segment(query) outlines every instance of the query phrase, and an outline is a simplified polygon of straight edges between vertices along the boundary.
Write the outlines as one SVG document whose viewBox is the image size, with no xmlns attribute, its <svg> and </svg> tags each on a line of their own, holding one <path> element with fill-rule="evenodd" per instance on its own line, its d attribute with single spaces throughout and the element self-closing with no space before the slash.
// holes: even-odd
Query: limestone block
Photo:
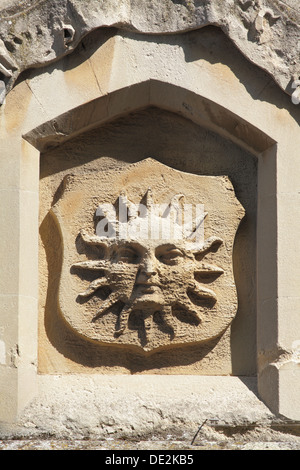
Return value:
<svg viewBox="0 0 300 470">
<path fill-rule="evenodd" d="M 299 348 L 298 353 L 292 356 L 283 354 L 279 360 L 272 362 L 261 371 L 259 378 L 259 392 L 262 400 L 267 401 L 268 405 L 276 414 L 280 413 L 280 414 L 289 418 L 289 419 L 298 421 L 300 416 L 299 411 L 298 402 L 300 390 L 299 387 L 299 373 L 300 369 L 299 362 Z"/>
<path fill-rule="evenodd" d="M 287 298 L 299 296 L 299 285 L 300 269 L 299 265 L 295 260 L 295 254 L 300 252 L 300 241 L 299 237 L 300 223 L 297 215 L 298 213 L 300 201 L 300 196 L 299 192 L 297 194 L 293 193 L 288 193 L 278 194 L 278 221 L 279 225 L 278 232 L 278 252 L 280 260 L 278 260 L 278 267 L 280 271 L 278 282 L 278 296 Z M 293 266 L 293 276 L 289 276 L 290 270 L 290 266 Z M 286 227 L 290 227 L 289 231 Z M 300 331 L 299 333 L 299 340 L 300 338 Z"/>
<path fill-rule="evenodd" d="M 17 295 L 18 291 L 18 287 L 19 267 L 18 263 L 19 255 L 18 250 L 14 249 L 18 246 L 19 240 L 19 194 L 17 190 L 11 189 L 9 190 L 3 190 L 1 193 L 1 214 L 3 223 L 1 233 L 0 255 L 2 262 L 6 267 L 5 271 L 2 268 L 0 275 L 0 292 L 6 294 L 13 294 Z"/>
<path fill-rule="evenodd" d="M 300 318 L 299 314 L 300 300 L 299 296 L 289 297 L 283 297 L 278 300 L 279 306 L 280 315 L 278 323 L 278 335 L 279 343 L 283 349 L 289 351 L 293 354 L 295 352 L 299 349 L 300 341 Z M 289 327 L 292 323 L 293 328 Z"/>
<path fill-rule="evenodd" d="M 14 422 L 18 411 L 18 370 L 14 367 L 7 367 L 0 365 L 1 380 L 0 387 L 0 397 L 1 401 L 0 414 L 0 420 L 7 422 Z"/>
<path fill-rule="evenodd" d="M 98 438 L 110 436 L 126 437 L 163 436 L 169 433 L 183 435 L 183 433 L 193 436 L 201 423 L 207 419 L 222 425 L 235 426 L 251 426 L 257 423 L 262 426 L 272 421 L 273 415 L 255 394 L 255 379 L 240 379 L 236 377 L 201 377 L 181 375 L 180 380 L 173 376 L 166 377 L 154 375 L 144 376 L 123 376 L 66 374 L 61 376 L 55 375 L 40 375 L 39 380 L 40 394 L 21 414 L 19 422 L 22 430 L 30 435 L 53 432 L 56 436 L 72 438 L 87 436 Z"/>
<path fill-rule="evenodd" d="M 291 418 L 291 419 L 298 420 L 300 419 L 300 414 L 298 404 L 300 392 L 300 354 L 299 343 L 298 348 L 297 354 L 294 354 L 294 358 L 292 358 L 285 363 L 281 365 L 279 372 L 279 405 L 280 413 Z"/>
<path fill-rule="evenodd" d="M 18 312 L 18 297 L 15 295 L 0 295 L 0 310 L 1 308 L 0 328 L 1 359 L 0 362 L 1 366 L 6 366 L 13 367 L 15 363 L 14 358 L 15 356 L 16 346 L 18 343 L 18 337 L 17 333 L 18 325 L 18 320 L 17 315 L 12 315 L 12 312 Z"/>
</svg>

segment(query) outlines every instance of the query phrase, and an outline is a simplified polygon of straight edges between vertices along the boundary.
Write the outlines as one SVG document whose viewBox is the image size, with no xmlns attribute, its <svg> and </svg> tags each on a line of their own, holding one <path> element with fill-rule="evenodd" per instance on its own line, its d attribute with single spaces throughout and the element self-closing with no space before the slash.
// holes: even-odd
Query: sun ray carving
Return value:
<svg viewBox="0 0 300 470">
<path fill-rule="evenodd" d="M 124 192 L 120 195 L 119 202 L 126 211 L 126 222 L 120 210 L 116 219 L 111 219 L 111 236 L 90 234 L 83 230 L 79 231 L 83 245 L 102 248 L 102 258 L 86 260 L 73 263 L 72 267 L 78 276 L 82 270 L 99 272 L 99 276 L 92 280 L 83 292 L 77 294 L 81 300 L 88 301 L 100 289 L 109 288 L 110 292 L 107 297 L 96 310 L 91 321 L 96 323 L 118 303 L 120 307 L 115 329 L 115 336 L 120 337 L 130 330 L 130 319 L 133 313 L 144 324 L 145 336 L 151 335 L 152 324 L 156 323 L 156 328 L 161 328 L 172 338 L 176 337 L 179 318 L 174 312 L 182 311 L 199 329 L 207 308 L 212 308 L 217 301 L 217 295 L 212 286 L 216 278 L 224 274 L 224 270 L 220 267 L 205 261 L 206 256 L 217 252 L 223 242 L 221 238 L 212 236 L 195 246 L 192 242 L 196 230 L 207 216 L 206 212 L 199 218 L 194 220 L 193 226 L 179 222 L 182 194 L 176 195 L 161 213 L 153 213 L 153 194 L 149 188 L 144 198 L 145 203 L 143 207 L 131 203 Z M 149 230 L 149 220 L 151 214 L 151 225 L 156 229 L 160 225 L 169 235 L 165 238 L 157 238 L 145 237 L 145 233 Z M 103 218 L 108 217 L 106 208 L 99 208 L 98 213 Z"/>
</svg>

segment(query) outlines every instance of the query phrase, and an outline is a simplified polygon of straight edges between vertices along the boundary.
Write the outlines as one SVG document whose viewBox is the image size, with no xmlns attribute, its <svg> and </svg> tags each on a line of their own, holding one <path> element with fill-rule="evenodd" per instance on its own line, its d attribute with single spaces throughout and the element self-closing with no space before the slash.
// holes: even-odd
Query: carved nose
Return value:
<svg viewBox="0 0 300 470">
<path fill-rule="evenodd" d="M 149 276 L 157 274 L 156 273 L 156 269 L 154 261 L 150 258 L 146 258 L 143 263 L 141 267 L 141 272 Z"/>
</svg>

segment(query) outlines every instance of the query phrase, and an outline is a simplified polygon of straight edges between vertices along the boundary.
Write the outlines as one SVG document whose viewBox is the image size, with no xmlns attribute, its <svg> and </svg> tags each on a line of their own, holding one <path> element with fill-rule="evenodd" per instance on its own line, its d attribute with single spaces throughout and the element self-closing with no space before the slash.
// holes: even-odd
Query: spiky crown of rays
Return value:
<svg viewBox="0 0 300 470">
<path fill-rule="evenodd" d="M 144 197 L 144 203 L 134 204 L 128 199 L 125 191 L 122 191 L 118 199 L 117 211 L 112 204 L 106 204 L 100 205 L 96 211 L 96 216 L 102 217 L 102 224 L 99 222 L 96 228 L 97 237 L 101 239 L 149 239 L 153 238 L 158 239 L 181 240 L 185 241 L 186 248 L 192 249 L 203 243 L 204 233 L 203 226 L 204 220 L 207 215 L 204 211 L 204 207 L 201 203 L 194 207 L 190 204 L 183 204 L 184 194 L 176 194 L 168 204 L 155 204 L 153 200 L 153 195 L 150 187 Z M 104 222 L 107 222 L 107 231 L 104 233 L 103 229 L 105 225 Z"/>
<path fill-rule="evenodd" d="M 162 307 L 165 324 L 176 334 L 172 312 L 172 307 L 177 307 L 187 311 L 197 322 L 201 322 L 199 315 L 199 309 L 189 298 L 187 294 L 188 289 L 202 299 L 209 300 L 215 302 L 217 299 L 214 291 L 194 279 L 194 273 L 206 277 L 224 274 L 223 269 L 202 261 L 197 262 L 196 258 L 199 254 L 201 259 L 211 251 L 215 251 L 223 243 L 222 239 L 213 236 L 204 241 L 199 246 L 199 241 L 195 244 L 193 240 L 196 231 L 203 222 L 207 214 L 201 211 L 191 227 L 191 220 L 182 225 L 182 215 L 180 202 L 185 195 L 179 194 L 175 195 L 162 211 L 158 212 L 157 207 L 153 203 L 152 192 L 149 188 L 145 196 L 145 204 L 136 205 L 130 202 L 123 191 L 119 197 L 119 211 L 118 215 L 112 205 L 100 205 L 95 215 L 105 218 L 111 225 L 112 229 L 105 234 L 95 235 L 89 235 L 84 230 L 80 231 L 81 238 L 85 244 L 104 248 L 116 244 L 118 240 L 123 239 L 125 234 L 129 241 L 141 239 L 141 234 L 148 238 L 149 230 L 149 219 L 154 225 L 162 222 L 162 231 L 170 235 L 169 239 L 182 241 L 186 251 L 192 251 L 196 264 L 187 283 L 182 289 L 181 295 L 174 295 L 174 301 Z M 78 295 L 85 300 L 95 293 L 99 289 L 108 286 L 113 289 L 94 316 L 92 321 L 95 321 L 109 310 L 115 304 L 121 300 L 124 305 L 120 314 L 118 327 L 116 329 L 116 335 L 122 334 L 127 329 L 129 316 L 134 307 L 128 296 L 118 290 L 114 290 L 113 286 L 110 282 L 109 276 L 111 269 L 111 260 L 106 257 L 104 259 L 83 261 L 74 263 L 72 267 L 104 272 L 100 277 L 91 282 L 86 290 Z M 127 229 L 123 230 L 126 223 Z"/>
</svg>

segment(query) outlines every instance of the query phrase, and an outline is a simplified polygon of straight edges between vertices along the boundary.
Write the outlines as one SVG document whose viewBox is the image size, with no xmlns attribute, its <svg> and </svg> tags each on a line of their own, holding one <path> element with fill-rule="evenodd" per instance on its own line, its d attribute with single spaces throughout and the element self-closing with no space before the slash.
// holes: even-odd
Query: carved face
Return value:
<svg viewBox="0 0 300 470">
<path fill-rule="evenodd" d="M 188 259 L 188 254 L 178 247 L 173 243 L 155 244 L 150 241 L 144 240 L 143 243 L 131 242 L 129 241 L 113 248 L 113 252 L 111 258 L 111 268 L 108 278 L 110 285 L 113 290 L 119 290 L 121 300 L 127 303 L 131 302 L 133 308 L 156 309 L 162 309 L 164 305 L 170 304 L 171 300 L 170 291 L 174 292 L 174 288 L 178 283 L 182 275 L 184 261 Z"/>
<path fill-rule="evenodd" d="M 69 175 L 66 179 L 62 196 L 51 209 L 60 231 L 63 250 L 63 255 L 58 297 L 59 310 L 69 326 L 87 340 L 100 344 L 141 348 L 145 351 L 153 351 L 159 348 L 178 345 L 202 343 L 220 337 L 230 325 L 237 311 L 237 298 L 232 265 L 232 253 L 234 238 L 243 210 L 234 195 L 233 187 L 226 177 L 206 177 L 177 172 L 149 158 L 122 171 L 90 173 L 84 178 Z M 195 228 L 201 226 L 204 216 L 196 211 L 192 219 L 192 233 L 190 223 L 177 217 L 183 205 L 185 209 L 190 205 L 195 209 L 202 205 L 207 215 L 200 243 L 194 242 Z M 122 190 L 117 196 L 117 187 L 125 188 L 130 197 L 129 201 Z M 105 220 L 112 221 L 105 235 Z M 153 183 L 155 200 L 149 188 Z M 158 228 L 162 230 L 163 236 L 157 236 Z M 118 205 L 118 199 L 123 201 L 125 207 Z M 141 206 L 146 207 L 148 211 L 140 211 Z"/>
<path fill-rule="evenodd" d="M 173 319 L 173 308 L 183 309 L 194 322 L 201 323 L 201 314 L 207 307 L 207 302 L 214 304 L 217 299 L 214 291 L 194 279 L 196 274 L 204 276 L 206 281 L 210 276 L 214 277 L 223 274 L 222 269 L 204 262 L 198 263 L 194 253 L 186 248 L 183 241 L 162 241 L 150 239 L 114 242 L 105 246 L 103 259 L 99 260 L 87 261 L 75 263 L 74 267 L 93 270 L 98 269 L 104 271 L 105 275 L 93 281 L 85 291 L 78 295 L 83 298 L 88 298 L 100 288 L 107 286 L 111 289 L 111 293 L 93 318 L 95 322 L 117 302 L 122 302 L 123 306 L 120 315 L 119 324 L 115 334 L 122 334 L 126 330 L 131 312 L 138 311 L 140 316 L 144 321 L 158 312 L 162 315 L 162 320 L 175 335 L 175 323 Z M 211 237 L 196 254 L 203 257 L 222 243 L 221 239 Z M 85 244 L 97 244 L 95 237 L 89 237 L 86 233 L 80 232 Z M 205 306 L 192 302 L 188 294 L 191 293 L 205 302 Z"/>
</svg>

